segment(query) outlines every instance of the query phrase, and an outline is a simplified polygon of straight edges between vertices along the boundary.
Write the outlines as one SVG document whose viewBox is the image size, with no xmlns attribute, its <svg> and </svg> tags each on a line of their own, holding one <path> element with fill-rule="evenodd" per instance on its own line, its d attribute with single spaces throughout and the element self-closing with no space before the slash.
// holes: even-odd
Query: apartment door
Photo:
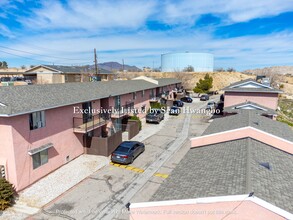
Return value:
<svg viewBox="0 0 293 220">
<path fill-rule="evenodd" d="M 93 116 L 92 115 L 92 103 L 90 102 L 86 102 L 82 104 L 82 109 L 84 110 L 83 117 L 83 123 L 85 123 L 91 121 Z"/>
<path fill-rule="evenodd" d="M 120 109 L 121 105 L 121 100 L 120 96 L 116 96 L 115 99 L 115 109 Z"/>
</svg>

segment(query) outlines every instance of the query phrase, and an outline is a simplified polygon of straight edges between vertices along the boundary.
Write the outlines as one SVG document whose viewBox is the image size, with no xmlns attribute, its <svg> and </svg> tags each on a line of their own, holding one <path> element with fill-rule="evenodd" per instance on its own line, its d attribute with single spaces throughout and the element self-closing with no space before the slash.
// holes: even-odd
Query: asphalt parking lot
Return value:
<svg viewBox="0 0 293 220">
<path fill-rule="evenodd" d="M 184 156 L 187 152 L 190 146 L 189 138 L 200 135 L 208 125 L 208 116 L 203 115 L 185 114 L 178 116 L 167 116 L 162 125 L 149 124 L 145 125 L 146 132 L 149 132 L 149 137 L 144 140 L 146 148 L 145 152 L 136 159 L 133 164 L 127 166 L 110 163 L 90 176 L 55 200 L 43 207 L 42 211 L 30 218 L 34 219 L 129 219 L 125 205 L 128 202 L 144 202 L 148 201 L 158 188 L 162 182 L 168 178 L 168 176 Z M 194 109 L 202 108 L 207 102 L 201 102 L 196 99 L 194 103 L 184 105 Z M 142 140 L 144 135 L 138 135 L 135 140 Z M 142 129 L 141 133 L 145 132 Z"/>
</svg>

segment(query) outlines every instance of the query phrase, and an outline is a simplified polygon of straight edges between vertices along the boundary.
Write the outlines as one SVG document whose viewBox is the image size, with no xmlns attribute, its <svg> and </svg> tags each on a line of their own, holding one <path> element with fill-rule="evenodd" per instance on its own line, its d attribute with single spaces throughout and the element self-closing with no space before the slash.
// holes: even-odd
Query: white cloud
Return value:
<svg viewBox="0 0 293 220">
<path fill-rule="evenodd" d="M 3 37 L 13 38 L 14 36 L 14 34 L 10 31 L 8 27 L 2 24 L 0 24 L 0 35 L 5 36 Z"/>
<path fill-rule="evenodd" d="M 19 18 L 20 23 L 24 24 L 25 30 L 18 34 L 14 32 L 16 36 L 21 36 L 21 43 L 16 40 L 7 42 L 8 47 L 35 53 L 81 60 L 72 62 L 83 62 L 87 59 L 90 64 L 93 60 L 93 48 L 97 49 L 100 62 L 111 61 L 120 61 L 124 58 L 126 63 L 142 66 L 152 66 L 153 61 L 160 67 L 160 54 L 168 52 L 184 51 L 197 52 L 212 52 L 215 56 L 216 66 L 223 67 L 231 67 L 243 69 L 261 65 L 277 65 L 285 63 L 292 63 L 292 56 L 293 46 L 291 42 L 293 34 L 289 32 L 275 33 L 263 36 L 248 36 L 225 39 L 213 38 L 212 29 L 192 30 L 186 27 L 192 24 L 203 14 L 213 14 L 222 18 L 227 23 L 243 22 L 256 18 L 276 15 L 293 9 L 292 1 L 285 0 L 281 3 L 276 0 L 258 0 L 204 1 L 185 0 L 179 1 L 166 0 L 162 2 L 152 0 L 148 1 L 126 0 L 109 1 L 93 0 L 68 0 L 66 5 L 56 1 L 48 1 L 42 0 L 42 7 L 36 9 L 30 9 L 31 18 Z M 176 26 L 168 31 L 147 31 L 145 24 L 149 19 L 159 21 Z M 70 63 L 71 61 L 13 52 L 19 55 L 56 63 Z M 0 33 L 11 36 L 11 31 L 5 26 L 0 24 Z M 36 64 L 33 60 L 26 60 L 27 64 Z"/>
<path fill-rule="evenodd" d="M 134 34 L 114 35 L 106 37 L 101 36 L 89 38 L 85 37 L 78 37 L 79 32 L 75 32 L 75 38 L 70 38 L 70 34 L 65 33 L 23 38 L 26 44 L 18 43 L 20 44 L 13 43 L 11 47 L 27 51 L 49 55 L 69 58 L 80 59 L 79 61 L 72 61 L 33 56 L 32 57 L 56 63 L 78 63 L 87 61 L 92 64 L 93 58 L 93 48 L 97 48 L 99 62 L 114 61 L 120 62 L 123 58 L 127 64 L 142 66 L 152 66 L 153 60 L 156 66 L 160 66 L 160 56 L 162 53 L 187 51 L 194 52 L 210 52 L 214 54 L 216 67 L 233 67 L 239 70 L 247 69 L 256 66 L 268 66 L 288 64 L 292 65 L 293 47 L 291 41 L 293 34 L 285 32 L 272 34 L 264 36 L 248 36 L 223 39 L 213 38 L 212 34 L 200 32 L 182 35 L 172 35 L 162 32 L 142 32 Z M 36 44 L 40 47 L 44 47 L 43 50 L 25 46 Z M 44 49 L 50 45 L 50 50 Z M 30 64 L 35 61 L 28 61 Z M 21 55 L 30 56 L 26 54 Z"/>
<path fill-rule="evenodd" d="M 33 10 L 31 18 L 22 18 L 20 21 L 28 27 L 35 29 L 84 29 L 93 32 L 100 29 L 123 28 L 137 28 L 144 24 L 145 20 L 151 13 L 155 5 L 154 1 L 149 1 L 145 2 L 132 0 L 128 1 L 124 0 L 114 1 L 84 0 L 85 1 L 73 0 L 69 0 L 67 6 L 57 1 L 42 1 L 42 8 Z"/>
<path fill-rule="evenodd" d="M 157 16 L 166 23 L 171 24 L 180 24 L 184 22 L 193 24 L 196 19 L 201 15 L 206 14 L 215 14 L 221 17 L 226 17 L 230 23 L 250 21 L 252 19 L 273 16 L 286 12 L 293 10 L 293 0 L 284 0 L 281 2 L 277 0 L 229 0 L 231 1 L 223 0 L 219 0 L 215 1 L 209 0 L 201 1 L 187 0 L 177 1 L 167 0 L 164 8 L 162 13 Z"/>
</svg>

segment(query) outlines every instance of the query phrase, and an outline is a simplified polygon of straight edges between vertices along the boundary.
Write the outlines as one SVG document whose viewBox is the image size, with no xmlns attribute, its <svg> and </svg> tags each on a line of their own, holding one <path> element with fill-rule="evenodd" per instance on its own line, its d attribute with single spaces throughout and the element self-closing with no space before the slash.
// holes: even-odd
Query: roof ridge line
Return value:
<svg viewBox="0 0 293 220">
<path fill-rule="evenodd" d="M 251 191 L 251 165 L 250 167 L 251 163 L 251 139 L 249 136 L 247 139 L 247 159 L 246 163 L 247 161 L 246 168 L 246 193 L 250 193 Z"/>
</svg>

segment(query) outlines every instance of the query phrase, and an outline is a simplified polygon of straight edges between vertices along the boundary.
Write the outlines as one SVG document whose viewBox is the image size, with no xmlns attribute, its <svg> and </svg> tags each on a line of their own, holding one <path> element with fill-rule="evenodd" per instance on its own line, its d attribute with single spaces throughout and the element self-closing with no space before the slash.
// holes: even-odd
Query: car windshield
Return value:
<svg viewBox="0 0 293 220">
<path fill-rule="evenodd" d="M 116 151 L 123 152 L 125 153 L 129 151 L 130 148 L 128 147 L 122 146 L 120 145 L 116 150 Z"/>
<path fill-rule="evenodd" d="M 213 105 L 214 103 L 213 102 L 209 102 L 208 105 Z"/>
<path fill-rule="evenodd" d="M 161 112 L 161 110 L 157 109 L 152 109 L 150 112 L 150 114 L 160 114 Z"/>
</svg>

